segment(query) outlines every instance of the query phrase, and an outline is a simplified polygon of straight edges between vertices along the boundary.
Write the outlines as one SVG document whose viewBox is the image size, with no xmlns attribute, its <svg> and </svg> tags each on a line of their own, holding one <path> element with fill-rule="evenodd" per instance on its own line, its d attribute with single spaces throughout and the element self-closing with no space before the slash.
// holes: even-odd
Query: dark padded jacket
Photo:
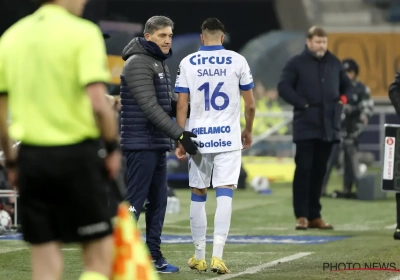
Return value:
<svg viewBox="0 0 400 280">
<path fill-rule="evenodd" d="M 342 67 L 340 60 L 329 51 L 320 59 L 316 58 L 307 48 L 302 53 L 291 58 L 284 67 L 278 87 L 279 95 L 288 103 L 294 107 L 293 130 L 293 142 L 304 140 L 318 139 L 330 142 L 339 142 L 340 138 L 341 118 L 343 106 L 338 103 L 343 94 L 349 99 L 354 88 Z M 308 104 L 307 108 L 304 107 Z"/>
<path fill-rule="evenodd" d="M 184 131 L 170 116 L 172 110 L 171 105 L 171 84 L 169 71 L 164 60 L 171 56 L 172 52 L 168 55 L 164 55 L 156 44 L 146 41 L 142 38 L 135 38 L 124 48 L 122 58 L 126 61 L 121 76 L 121 130 L 121 146 L 123 151 L 151 150 L 170 151 L 173 146 L 173 140 L 177 140 Z"/>
</svg>

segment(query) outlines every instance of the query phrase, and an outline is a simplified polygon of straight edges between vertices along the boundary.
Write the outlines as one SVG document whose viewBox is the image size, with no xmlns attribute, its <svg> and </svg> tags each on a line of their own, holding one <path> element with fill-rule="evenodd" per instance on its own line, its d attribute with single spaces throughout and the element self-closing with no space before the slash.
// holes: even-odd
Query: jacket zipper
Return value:
<svg viewBox="0 0 400 280">
<path fill-rule="evenodd" d="M 169 108 L 171 112 L 172 110 L 171 102 L 172 98 L 172 92 L 170 96 L 170 91 L 168 81 L 166 74 L 165 67 L 165 61 L 162 62 L 162 63 L 164 75 L 164 77 L 166 81 L 167 91 L 168 97 L 170 102 L 169 103 Z"/>
<path fill-rule="evenodd" d="M 171 113 L 172 109 L 171 103 L 172 99 L 172 92 L 170 96 L 170 91 L 167 77 L 165 69 L 165 61 L 162 62 L 162 63 L 164 75 L 165 81 L 166 79 L 167 91 L 169 102 L 169 110 Z M 174 146 L 174 143 L 172 139 L 170 139 L 170 146 L 172 150 Z"/>
</svg>

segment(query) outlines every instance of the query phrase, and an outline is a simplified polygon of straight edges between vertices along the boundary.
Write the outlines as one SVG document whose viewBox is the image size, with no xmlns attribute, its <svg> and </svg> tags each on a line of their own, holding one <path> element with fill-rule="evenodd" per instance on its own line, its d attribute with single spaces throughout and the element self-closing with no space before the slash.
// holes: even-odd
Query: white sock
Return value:
<svg viewBox="0 0 400 280">
<path fill-rule="evenodd" d="M 207 220 L 205 207 L 207 196 L 207 194 L 203 196 L 197 195 L 192 193 L 191 197 L 190 214 L 190 224 L 192 235 L 193 242 L 195 246 L 195 256 L 197 260 L 205 259 L 206 242 L 206 238 Z"/>
<path fill-rule="evenodd" d="M 212 256 L 221 259 L 223 258 L 223 251 L 226 240 L 229 232 L 231 219 L 232 209 L 232 204 L 233 190 L 226 188 L 217 188 L 216 192 L 217 200 L 217 207 L 214 220 L 214 233 L 213 252 Z"/>
</svg>

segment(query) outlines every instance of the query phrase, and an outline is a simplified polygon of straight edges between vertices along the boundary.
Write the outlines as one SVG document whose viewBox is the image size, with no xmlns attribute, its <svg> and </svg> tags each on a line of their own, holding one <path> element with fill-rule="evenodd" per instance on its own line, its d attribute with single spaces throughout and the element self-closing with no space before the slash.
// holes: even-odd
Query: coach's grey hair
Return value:
<svg viewBox="0 0 400 280">
<path fill-rule="evenodd" d="M 163 28 L 168 27 L 174 28 L 174 24 L 172 20 L 167 17 L 163 16 L 154 16 L 147 20 L 146 25 L 145 23 L 144 34 L 148 33 L 151 34 L 152 34 L 156 31 Z"/>
</svg>

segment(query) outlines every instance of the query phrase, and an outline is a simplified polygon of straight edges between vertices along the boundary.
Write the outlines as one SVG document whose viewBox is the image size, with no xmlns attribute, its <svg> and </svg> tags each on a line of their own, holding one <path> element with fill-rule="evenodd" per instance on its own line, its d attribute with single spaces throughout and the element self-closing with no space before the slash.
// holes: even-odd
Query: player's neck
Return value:
<svg viewBox="0 0 400 280">
<path fill-rule="evenodd" d="M 205 40 L 204 45 L 205 46 L 220 46 L 223 44 L 219 41 L 220 42 L 216 41 L 208 41 L 206 42 Z"/>
</svg>

